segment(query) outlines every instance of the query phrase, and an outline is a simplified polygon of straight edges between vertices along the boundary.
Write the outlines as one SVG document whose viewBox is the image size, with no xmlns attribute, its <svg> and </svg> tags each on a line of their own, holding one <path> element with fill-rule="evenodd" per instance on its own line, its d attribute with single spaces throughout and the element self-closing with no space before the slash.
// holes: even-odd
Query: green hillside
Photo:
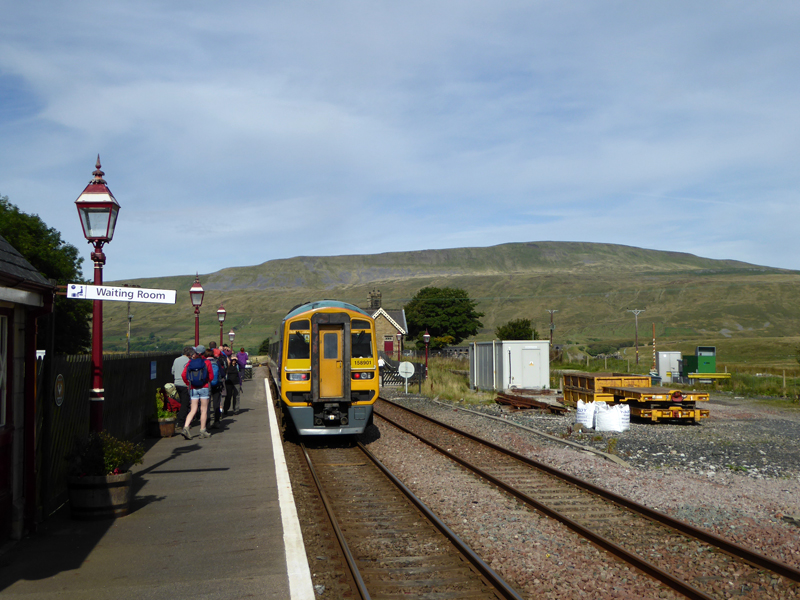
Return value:
<svg viewBox="0 0 800 600">
<path fill-rule="evenodd" d="M 750 348 L 759 347 L 758 364 L 797 366 L 793 351 L 800 334 L 800 309 L 796 300 L 800 291 L 800 272 L 764 267 L 736 261 L 707 259 L 684 253 L 655 251 L 617 245 L 562 242 L 531 242 L 486 247 L 330 257 L 300 257 L 270 261 L 251 267 L 233 267 L 199 276 L 206 293 L 201 315 L 202 342 L 220 338 L 216 310 L 222 302 L 229 313 L 223 331 L 236 330 L 236 346 L 257 347 L 264 338 L 273 336 L 284 314 L 297 303 L 320 298 L 334 298 L 365 306 L 369 290 L 380 289 L 385 308 L 401 308 L 422 286 L 452 286 L 465 288 L 484 314 L 482 332 L 472 341 L 493 339 L 496 326 L 514 318 L 531 318 L 541 335 L 549 335 L 549 309 L 555 309 L 555 343 L 579 345 L 602 341 L 617 343 L 634 341 L 634 316 L 627 309 L 645 309 L 639 316 L 639 341 L 650 341 L 654 323 L 659 348 L 693 351 L 695 345 L 718 345 L 718 363 L 747 361 Z M 132 341 L 138 345 L 193 342 L 194 316 L 188 293 L 194 275 L 108 283 L 112 285 L 130 284 L 178 291 L 178 303 L 173 306 L 132 304 Z M 105 307 L 105 346 L 108 351 L 124 351 L 127 325 L 126 303 L 108 302 Z M 730 347 L 730 359 L 724 356 L 725 347 Z"/>
</svg>

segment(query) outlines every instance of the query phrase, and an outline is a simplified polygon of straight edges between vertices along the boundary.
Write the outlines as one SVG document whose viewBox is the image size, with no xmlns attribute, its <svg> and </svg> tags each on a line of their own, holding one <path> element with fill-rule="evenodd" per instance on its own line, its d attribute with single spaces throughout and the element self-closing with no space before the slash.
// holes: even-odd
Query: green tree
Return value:
<svg viewBox="0 0 800 600">
<path fill-rule="evenodd" d="M 264 355 L 269 354 L 271 341 L 269 337 L 262 341 L 262 342 L 258 349 L 258 355 Z"/>
<path fill-rule="evenodd" d="M 538 339 L 538 332 L 533 328 L 531 320 L 520 318 L 508 322 L 498 327 L 494 332 L 499 340 L 525 340 Z"/>
<path fill-rule="evenodd" d="M 475 310 L 476 302 L 470 299 L 466 291 L 459 288 L 450 288 L 427 287 L 420 290 L 404 308 L 409 328 L 409 336 L 416 341 L 418 348 L 424 347 L 422 336 L 427 330 L 431 336 L 431 348 L 436 349 L 448 345 L 456 345 L 465 339 L 478 333 L 482 325 L 479 319 L 485 315 Z"/>
<path fill-rule="evenodd" d="M 0 196 L 0 234 L 36 269 L 46 278 L 54 280 L 59 284 L 83 282 L 83 278 L 81 265 L 83 261 L 76 247 L 63 241 L 59 232 L 55 229 L 47 226 L 38 215 L 30 215 L 20 211 L 18 207 L 10 203 L 7 196 Z M 85 351 L 91 344 L 90 330 L 91 302 L 68 299 L 62 296 L 56 296 L 54 306 L 54 352 L 64 354 L 71 354 Z M 40 348 L 45 347 L 45 340 L 41 339 L 36 342 Z M 44 334 L 44 328 L 40 328 L 40 335 Z"/>
</svg>

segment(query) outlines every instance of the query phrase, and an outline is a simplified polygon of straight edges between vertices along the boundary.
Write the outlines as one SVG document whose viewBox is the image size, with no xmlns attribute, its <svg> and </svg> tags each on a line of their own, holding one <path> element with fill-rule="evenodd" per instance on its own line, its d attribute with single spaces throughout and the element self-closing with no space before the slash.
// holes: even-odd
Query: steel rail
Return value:
<svg viewBox="0 0 800 600">
<path fill-rule="evenodd" d="M 588 491 L 605 498 L 675 530 L 705 542 L 735 557 L 783 576 L 791 580 L 800 582 L 800 571 L 791 566 L 763 555 L 751 549 L 738 545 L 712 533 L 675 519 L 661 512 L 643 505 L 553 467 L 528 458 L 472 434 L 463 431 L 413 410 L 385 399 L 380 399 L 385 402 L 444 428 L 475 441 Z"/>
<path fill-rule="evenodd" d="M 354 580 L 359 594 L 362 600 L 371 600 L 369 593 L 340 527 L 327 495 L 324 490 L 312 462 L 305 445 L 301 441 L 300 446 L 302 450 L 311 474 L 315 483 L 324 507 L 334 530 L 336 537 Z"/>
<path fill-rule="evenodd" d="M 466 544 L 434 513 L 373 454 L 359 441 L 358 446 L 389 479 L 440 532 L 447 537 L 456 548 L 501 595 L 505 600 L 524 600 L 521 596 L 507 583 Z"/>
<path fill-rule="evenodd" d="M 378 415 L 394 426 L 417 438 L 424 443 L 515 497 L 551 518 L 560 522 L 583 537 L 634 567 L 659 581 L 671 589 L 693 600 L 714 600 L 714 596 L 709 596 L 700 590 L 679 579 L 639 556 L 634 554 L 556 510 L 538 501 L 478 467 L 408 429 L 383 415 Z"/>
</svg>

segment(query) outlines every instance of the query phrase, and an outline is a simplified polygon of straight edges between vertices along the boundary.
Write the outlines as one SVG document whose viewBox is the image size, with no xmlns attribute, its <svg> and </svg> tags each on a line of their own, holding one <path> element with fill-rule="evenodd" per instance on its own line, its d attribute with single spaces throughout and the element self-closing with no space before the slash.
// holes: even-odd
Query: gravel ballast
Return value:
<svg viewBox="0 0 800 600">
<path fill-rule="evenodd" d="M 743 399 L 716 396 L 707 404 L 712 416 L 698 425 L 632 422 L 630 432 L 574 432 L 575 412 L 559 416 L 530 411 L 512 413 L 498 406 L 485 406 L 476 410 L 501 418 L 501 422 L 467 412 L 456 405 L 440 403 L 391 388 L 383 388 L 382 395 L 424 413 L 693 524 L 800 569 L 800 507 L 800 412 L 787 403 L 787 409 Z M 377 456 L 405 474 L 404 480 L 415 492 L 428 497 L 451 514 L 463 514 L 460 535 L 477 537 L 482 549 L 515 580 L 524 580 L 526 591 L 544 593 L 543 598 L 579 597 L 586 593 L 596 597 L 664 597 L 663 590 L 646 589 L 641 577 L 621 573 L 618 567 L 589 568 L 586 552 L 576 553 L 559 530 L 535 533 L 515 531 L 513 501 L 480 502 L 480 513 L 469 516 L 477 505 L 456 479 L 444 478 L 441 466 L 425 465 L 421 459 L 414 461 L 415 448 L 384 424 L 382 431 L 368 430 L 363 439 Z M 605 452 L 612 451 L 625 462 L 620 464 L 558 442 L 564 438 Z M 582 591 L 558 585 L 560 568 L 568 569 L 562 575 L 586 573 Z M 783 589 L 760 597 L 795 597 L 796 590 Z M 554 441 L 512 425 L 511 421 L 551 435 Z M 744 597 L 757 597 L 755 590 L 730 590 Z"/>
</svg>

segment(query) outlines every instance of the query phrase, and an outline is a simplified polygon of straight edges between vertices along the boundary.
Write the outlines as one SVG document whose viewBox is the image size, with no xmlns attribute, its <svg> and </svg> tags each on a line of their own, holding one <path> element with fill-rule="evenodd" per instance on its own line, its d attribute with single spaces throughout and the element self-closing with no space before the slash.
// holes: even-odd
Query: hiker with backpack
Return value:
<svg viewBox="0 0 800 600">
<path fill-rule="evenodd" d="M 191 408 L 181 433 L 188 440 L 193 439 L 190 430 L 192 421 L 199 408 L 200 412 L 200 438 L 206 438 L 211 437 L 206 428 L 208 415 L 210 384 L 214 376 L 212 364 L 205 356 L 205 347 L 201 345 L 195 347 L 193 355 L 183 371 L 182 378 L 189 389 L 190 394 Z"/>
<path fill-rule="evenodd" d="M 213 373 L 213 377 L 210 383 L 210 404 L 213 408 L 214 419 L 210 429 L 218 429 L 221 418 L 221 394 L 225 386 L 225 380 L 227 368 L 227 359 L 223 353 L 216 348 L 214 342 L 214 346 L 210 346 L 206 352 L 206 356 L 211 363 Z"/>
<path fill-rule="evenodd" d="M 181 406 L 177 415 L 176 430 L 181 430 L 185 423 L 185 419 L 190 409 L 191 404 L 189 390 L 182 377 L 183 370 L 190 360 L 194 353 L 194 348 L 190 346 L 185 346 L 181 355 L 174 360 L 171 370 L 175 386 L 179 395 Z"/>
</svg>

